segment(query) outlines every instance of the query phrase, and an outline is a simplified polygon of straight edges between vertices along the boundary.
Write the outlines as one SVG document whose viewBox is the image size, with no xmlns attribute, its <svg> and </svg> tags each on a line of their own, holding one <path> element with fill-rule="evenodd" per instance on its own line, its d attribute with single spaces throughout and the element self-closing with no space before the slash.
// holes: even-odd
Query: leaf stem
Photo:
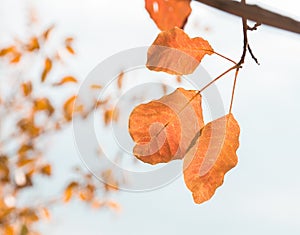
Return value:
<svg viewBox="0 0 300 235">
<path fill-rule="evenodd" d="M 232 111 L 233 103 L 235 92 L 235 91 L 237 80 L 239 69 L 240 68 L 237 68 L 235 74 L 233 86 L 231 99 L 229 113 L 233 112 Z"/>
<path fill-rule="evenodd" d="M 214 51 L 214 55 L 215 54 L 218 56 L 231 62 L 234 64 L 236 64 L 238 63 L 233 60 L 219 53 Z"/>
</svg>

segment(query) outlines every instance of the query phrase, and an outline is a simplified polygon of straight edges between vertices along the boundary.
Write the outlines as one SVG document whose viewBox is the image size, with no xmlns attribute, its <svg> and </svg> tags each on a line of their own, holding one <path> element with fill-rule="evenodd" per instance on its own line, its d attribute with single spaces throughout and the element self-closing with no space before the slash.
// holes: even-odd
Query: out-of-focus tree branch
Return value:
<svg viewBox="0 0 300 235">
<path fill-rule="evenodd" d="M 300 34 L 300 22 L 288 17 L 279 14 L 262 8 L 256 5 L 248 4 L 244 5 L 239 2 L 234 1 L 230 0 L 194 0 L 196 1 L 215 8 L 234 15 L 247 18 L 248 19 L 256 22 L 274 27 L 299 34 Z"/>
</svg>

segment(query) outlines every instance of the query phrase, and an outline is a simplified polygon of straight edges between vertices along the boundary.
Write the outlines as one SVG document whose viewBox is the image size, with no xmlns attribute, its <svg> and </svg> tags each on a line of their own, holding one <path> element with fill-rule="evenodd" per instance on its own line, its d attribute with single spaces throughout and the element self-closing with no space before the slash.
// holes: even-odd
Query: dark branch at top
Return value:
<svg viewBox="0 0 300 235">
<path fill-rule="evenodd" d="M 223 11 L 237 16 L 244 17 L 255 22 L 271 26 L 288 31 L 300 34 L 300 22 L 293 19 L 270 11 L 262 8 L 256 5 L 247 4 L 243 5 L 242 3 L 230 0 L 194 0 L 196 1 L 215 8 Z"/>
</svg>

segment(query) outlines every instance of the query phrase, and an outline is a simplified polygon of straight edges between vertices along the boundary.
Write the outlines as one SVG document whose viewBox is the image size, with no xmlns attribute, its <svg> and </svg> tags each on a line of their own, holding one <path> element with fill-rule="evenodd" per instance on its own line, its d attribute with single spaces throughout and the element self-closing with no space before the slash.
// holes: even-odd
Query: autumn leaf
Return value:
<svg viewBox="0 0 300 235">
<path fill-rule="evenodd" d="M 29 52 L 33 52 L 32 51 L 40 49 L 40 47 L 39 42 L 37 37 L 32 37 L 29 42 L 26 46 L 26 48 Z"/>
<path fill-rule="evenodd" d="M 186 22 L 188 17 L 191 13 L 190 0 L 145 0 L 145 7 L 149 14 L 156 24 L 159 29 L 164 30 L 168 30 L 176 26 L 180 28 L 183 28 Z"/>
<path fill-rule="evenodd" d="M 44 64 L 44 69 L 41 76 L 41 81 L 44 82 L 49 72 L 51 71 L 52 67 L 52 62 L 50 58 L 46 58 Z"/>
<path fill-rule="evenodd" d="M 240 129 L 238 124 L 231 113 L 205 125 L 198 140 L 188 151 L 184 159 L 184 179 L 187 187 L 192 192 L 195 203 L 199 204 L 210 199 L 214 194 L 217 188 L 222 185 L 224 179 L 224 175 L 231 169 L 236 166 L 238 160 L 236 154 L 239 144 L 239 137 Z"/>
<path fill-rule="evenodd" d="M 73 96 L 71 97 L 65 102 L 63 107 L 64 113 L 64 115 L 65 119 L 69 121 L 72 120 L 73 108 L 76 97 L 77 96 Z"/>
<path fill-rule="evenodd" d="M 25 97 L 30 95 L 32 91 L 32 85 L 31 81 L 27 81 L 29 82 L 25 82 L 21 84 L 21 89 L 22 87 L 23 94 Z"/>
<path fill-rule="evenodd" d="M 75 190 L 77 189 L 79 185 L 78 184 L 77 182 L 71 182 L 67 187 L 64 192 L 64 202 L 69 202 L 73 195 L 74 191 Z"/>
<path fill-rule="evenodd" d="M 47 111 L 48 115 L 51 116 L 55 110 L 54 108 L 48 99 L 49 98 L 42 98 L 34 100 L 34 110 L 35 112 L 40 111 Z"/>
<path fill-rule="evenodd" d="M 203 120 L 201 104 L 201 96 L 197 91 L 191 90 L 184 90 L 182 87 L 172 93 L 157 100 L 152 101 L 146 104 L 142 104 L 136 107 L 131 113 L 129 121 L 129 132 L 136 144 L 134 148 L 134 155 L 139 159 L 146 163 L 155 164 L 183 158 L 189 145 L 192 141 L 196 134 L 204 125 Z"/>
<path fill-rule="evenodd" d="M 65 76 L 67 77 L 63 77 L 59 82 L 52 84 L 55 86 L 60 86 L 66 83 L 76 83 L 78 82 L 77 79 L 72 76 Z"/>
<path fill-rule="evenodd" d="M 47 165 L 42 166 L 41 171 L 40 169 L 41 174 L 45 175 L 46 176 L 51 176 L 52 172 L 52 168 L 50 164 L 45 164 Z"/>
<path fill-rule="evenodd" d="M 121 72 L 120 73 L 118 76 L 117 82 L 118 88 L 119 89 L 123 88 L 122 87 L 124 75 L 124 72 L 123 71 Z"/>
<path fill-rule="evenodd" d="M 160 33 L 151 46 L 148 51 L 147 59 L 147 63 L 146 65 L 150 70 L 168 72 L 166 73 L 178 75 L 190 74 L 194 71 L 201 61 L 205 55 L 209 55 L 213 54 L 213 50 L 209 43 L 202 38 L 198 37 L 194 38 L 190 38 L 184 31 L 176 27 L 168 31 L 164 31 Z"/>
<path fill-rule="evenodd" d="M 119 117 L 119 113 L 118 109 L 114 108 L 112 109 L 108 109 L 104 111 L 104 116 L 103 114 L 104 122 L 104 123 L 106 126 L 113 121 L 117 122 Z"/>
</svg>

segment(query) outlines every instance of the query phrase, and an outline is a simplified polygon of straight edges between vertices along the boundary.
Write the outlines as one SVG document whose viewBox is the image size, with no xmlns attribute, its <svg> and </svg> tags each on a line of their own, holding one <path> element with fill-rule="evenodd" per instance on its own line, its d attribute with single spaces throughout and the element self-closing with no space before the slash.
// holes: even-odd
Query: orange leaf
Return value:
<svg viewBox="0 0 300 235">
<path fill-rule="evenodd" d="M 240 129 L 238 124 L 231 113 L 205 125 L 201 131 L 201 135 L 196 143 L 188 151 L 184 159 L 184 178 L 186 185 L 193 194 L 194 201 L 199 204 L 210 199 L 213 195 L 218 187 L 222 185 L 224 179 L 224 175 L 231 169 L 236 166 L 238 160 L 236 154 L 239 144 L 239 137 Z"/>
<path fill-rule="evenodd" d="M 54 109 L 54 108 L 50 102 L 47 98 L 42 98 L 34 100 L 34 111 L 47 111 L 49 116 L 51 116 L 55 110 Z"/>
<path fill-rule="evenodd" d="M 113 109 L 105 110 L 104 115 L 104 122 L 106 126 L 112 121 L 113 121 L 117 122 L 119 117 L 119 113 L 118 109 L 114 108 L 116 109 Z"/>
<path fill-rule="evenodd" d="M 93 84 L 89 86 L 91 87 L 89 88 L 94 89 L 102 89 L 102 85 L 94 84 Z"/>
<path fill-rule="evenodd" d="M 189 146 L 196 134 L 204 125 L 203 120 L 201 104 L 201 95 L 196 91 L 180 88 L 172 93 L 157 100 L 152 101 L 146 104 L 142 104 L 136 107 L 131 113 L 129 121 L 129 131 L 136 144 L 134 148 L 134 155 L 139 159 L 146 163 L 155 164 L 183 158 Z"/>
<path fill-rule="evenodd" d="M 47 176 L 51 176 L 52 172 L 52 168 L 50 164 L 47 164 L 42 167 L 40 172 L 42 172 L 40 173 Z"/>
<path fill-rule="evenodd" d="M 26 46 L 26 48 L 29 52 L 33 52 L 32 51 L 40 49 L 40 47 L 39 42 L 37 37 L 32 37 L 29 42 Z"/>
<path fill-rule="evenodd" d="M 73 109 L 74 103 L 76 99 L 76 96 L 73 96 L 69 98 L 64 104 L 63 108 L 64 112 L 64 116 L 67 121 L 73 120 L 72 119 Z"/>
<path fill-rule="evenodd" d="M 145 6 L 150 16 L 161 30 L 168 30 L 176 26 L 180 28 L 183 28 L 186 22 L 188 17 L 191 13 L 190 0 L 145 0 Z"/>
<path fill-rule="evenodd" d="M 13 53 L 17 52 L 16 51 L 16 50 L 15 46 L 9 46 L 11 47 L 4 48 L 0 50 L 0 57 L 5 56 L 8 54 Z"/>
<path fill-rule="evenodd" d="M 49 36 L 51 32 L 54 28 L 54 25 L 51 26 L 43 32 L 42 36 L 43 40 L 46 40 L 44 41 L 48 40 Z"/>
<path fill-rule="evenodd" d="M 29 81 L 25 83 L 21 83 L 23 84 L 21 85 L 24 96 L 27 96 L 31 94 L 32 90 L 32 85 L 31 81 Z"/>
<path fill-rule="evenodd" d="M 123 71 L 119 73 L 121 74 L 118 75 L 117 85 L 118 83 L 118 88 L 121 89 L 122 87 L 124 75 L 124 72 Z"/>
<path fill-rule="evenodd" d="M 148 52 L 147 66 L 150 70 L 167 72 L 171 74 L 180 75 L 193 73 L 193 72 L 206 54 L 210 55 L 213 53 L 213 49 L 207 41 L 202 38 L 198 37 L 194 38 L 190 38 L 184 31 L 176 27 L 168 31 L 164 31 L 160 33 L 149 49 Z"/>
<path fill-rule="evenodd" d="M 78 82 L 77 79 L 72 76 L 67 76 L 63 78 L 62 77 L 61 81 L 53 84 L 54 86 L 58 86 L 62 85 L 66 83 L 76 83 Z"/>
<path fill-rule="evenodd" d="M 75 52 L 71 45 L 66 45 L 66 50 L 71 54 L 75 54 Z"/>
<path fill-rule="evenodd" d="M 70 201 L 71 198 L 75 189 L 77 189 L 79 185 L 78 184 L 77 182 L 71 182 L 67 187 L 64 192 L 64 202 L 66 202 Z"/>
<path fill-rule="evenodd" d="M 52 67 L 52 62 L 50 58 L 46 58 L 44 64 L 44 69 L 42 73 L 41 80 L 43 82 L 44 82 L 49 72 L 51 71 Z"/>
</svg>

